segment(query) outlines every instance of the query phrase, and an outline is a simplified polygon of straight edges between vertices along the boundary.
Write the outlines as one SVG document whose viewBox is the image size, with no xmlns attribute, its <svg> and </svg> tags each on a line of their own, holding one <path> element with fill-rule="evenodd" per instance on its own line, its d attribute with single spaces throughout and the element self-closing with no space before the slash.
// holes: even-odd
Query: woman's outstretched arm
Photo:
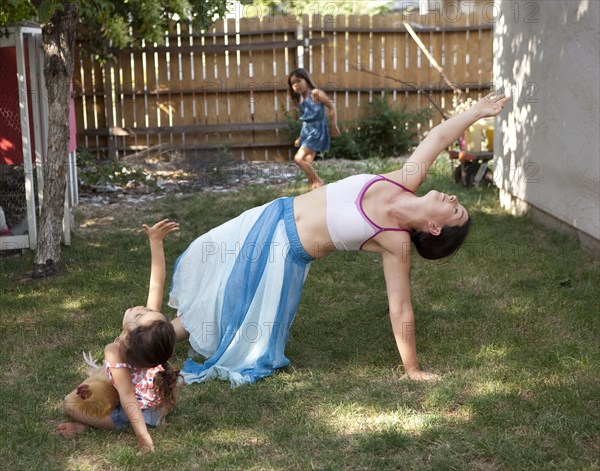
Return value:
<svg viewBox="0 0 600 471">
<path fill-rule="evenodd" d="M 500 113 L 505 105 L 511 98 L 503 95 L 495 96 L 491 93 L 479 101 L 469 109 L 441 123 L 432 129 L 401 169 L 385 175 L 402 184 L 415 192 L 425 179 L 429 168 L 439 155 L 461 136 L 466 129 L 480 119 L 494 116 Z"/>
</svg>

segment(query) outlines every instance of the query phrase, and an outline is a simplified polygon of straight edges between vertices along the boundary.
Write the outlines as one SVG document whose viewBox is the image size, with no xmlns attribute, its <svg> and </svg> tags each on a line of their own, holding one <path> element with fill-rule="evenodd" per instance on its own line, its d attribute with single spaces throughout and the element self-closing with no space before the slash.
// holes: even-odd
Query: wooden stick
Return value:
<svg viewBox="0 0 600 471">
<path fill-rule="evenodd" d="M 382 75 L 362 68 L 356 65 L 351 65 L 350 67 L 355 70 L 377 76 L 382 77 L 401 83 L 406 86 L 424 95 L 441 115 L 444 120 L 448 119 L 443 110 L 427 93 L 423 93 L 421 89 L 410 83 L 387 75 Z"/>
<path fill-rule="evenodd" d="M 412 27 L 408 22 L 402 22 L 406 29 L 433 66 L 438 70 L 444 80 L 453 90 L 457 94 L 459 99 L 463 92 L 451 82 L 445 73 L 443 68 L 439 65 L 433 56 L 429 52 Z"/>
</svg>

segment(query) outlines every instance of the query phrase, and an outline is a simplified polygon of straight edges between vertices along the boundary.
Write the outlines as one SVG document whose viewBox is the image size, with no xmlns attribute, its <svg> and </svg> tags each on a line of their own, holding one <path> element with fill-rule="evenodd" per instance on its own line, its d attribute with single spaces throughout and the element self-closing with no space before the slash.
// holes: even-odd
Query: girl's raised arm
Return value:
<svg viewBox="0 0 600 471">
<path fill-rule="evenodd" d="M 164 285 L 166 272 L 163 242 L 165 236 L 170 233 L 179 230 L 179 224 L 168 219 L 165 219 L 150 227 L 144 224 L 143 227 L 150 241 L 151 255 L 151 271 L 148 295 L 146 306 L 150 309 L 157 311 L 161 311 L 163 298 Z"/>
</svg>

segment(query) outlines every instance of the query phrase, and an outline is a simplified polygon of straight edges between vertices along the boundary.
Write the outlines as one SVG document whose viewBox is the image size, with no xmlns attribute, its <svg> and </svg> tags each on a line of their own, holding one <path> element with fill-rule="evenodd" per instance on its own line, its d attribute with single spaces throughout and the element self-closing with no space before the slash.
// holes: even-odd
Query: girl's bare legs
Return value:
<svg viewBox="0 0 600 471">
<path fill-rule="evenodd" d="M 307 176 L 310 190 L 323 186 L 324 182 L 318 175 L 315 171 L 312 166 L 316 153 L 304 147 L 300 147 L 300 148 L 294 156 L 294 160 L 299 167 L 304 171 Z"/>
<path fill-rule="evenodd" d="M 72 437 L 72 436 L 83 433 L 88 427 L 88 426 L 82 423 L 76 422 L 64 422 L 57 425 L 57 430 L 59 434 L 66 438 Z"/>
<path fill-rule="evenodd" d="M 102 429 L 115 429 L 114 424 L 110 415 L 99 418 L 94 417 L 88 414 L 84 414 L 76 405 L 75 403 L 65 400 L 63 407 L 65 413 L 73 419 L 73 421 L 60 423 L 57 427 L 57 431 L 64 437 L 67 437 L 84 432 L 87 428 L 89 426 Z"/>
</svg>

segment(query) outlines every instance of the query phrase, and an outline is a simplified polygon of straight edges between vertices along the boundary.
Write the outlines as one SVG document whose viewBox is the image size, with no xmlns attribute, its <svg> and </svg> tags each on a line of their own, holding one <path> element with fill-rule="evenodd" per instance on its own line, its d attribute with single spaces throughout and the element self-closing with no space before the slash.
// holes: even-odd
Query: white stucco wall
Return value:
<svg viewBox="0 0 600 471">
<path fill-rule="evenodd" d="M 514 96 L 513 103 L 497 118 L 494 145 L 497 167 L 494 180 L 500 189 L 502 205 L 515 213 L 528 211 L 536 214 L 549 223 L 558 222 L 558 226 L 574 228 L 582 241 L 597 247 L 600 240 L 600 19 L 600 2 L 593 0 L 561 0 L 525 1 L 502 1 L 497 4 L 494 40 L 494 74 L 496 86 L 502 86 Z"/>
</svg>

